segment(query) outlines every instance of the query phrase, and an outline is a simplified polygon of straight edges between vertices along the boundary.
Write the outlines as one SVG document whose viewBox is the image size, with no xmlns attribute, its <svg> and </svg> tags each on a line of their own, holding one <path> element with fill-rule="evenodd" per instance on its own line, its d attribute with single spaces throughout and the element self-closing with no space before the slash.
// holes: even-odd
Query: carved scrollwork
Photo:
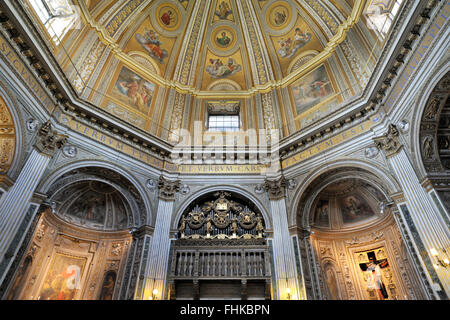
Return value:
<svg viewBox="0 0 450 320">
<path fill-rule="evenodd" d="M 39 126 L 39 121 L 35 119 L 28 119 L 26 123 L 26 127 L 28 132 L 35 132 L 37 128 L 38 124 Z"/>
<path fill-rule="evenodd" d="M 71 158 L 75 158 L 77 155 L 78 151 L 76 147 L 72 145 L 67 145 L 63 147 L 63 153 L 66 157 Z"/>
</svg>

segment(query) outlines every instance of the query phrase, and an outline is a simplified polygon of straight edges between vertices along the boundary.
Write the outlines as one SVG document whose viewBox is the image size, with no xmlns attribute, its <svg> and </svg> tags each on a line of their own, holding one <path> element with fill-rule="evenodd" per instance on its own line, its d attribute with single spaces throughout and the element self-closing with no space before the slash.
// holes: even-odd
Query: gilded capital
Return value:
<svg viewBox="0 0 450 320">
<path fill-rule="evenodd" d="M 180 188 L 180 181 L 178 180 L 172 181 L 168 180 L 161 176 L 159 180 L 159 185 L 158 183 L 159 191 L 159 198 L 167 201 L 174 201 L 176 192 L 179 192 Z"/>
<path fill-rule="evenodd" d="M 376 145 L 380 150 L 384 150 L 386 157 L 390 157 L 398 153 L 401 149 L 402 145 L 398 138 L 399 136 L 399 132 L 395 125 L 391 124 L 389 126 L 388 132 L 382 136 L 374 138 L 374 141 Z"/>
<path fill-rule="evenodd" d="M 35 145 L 36 149 L 40 152 L 48 156 L 52 157 L 55 152 L 63 147 L 67 140 L 67 136 L 59 134 L 57 131 L 52 129 L 51 121 L 47 121 L 47 122 L 43 124 L 38 133 L 38 138 Z"/>
<path fill-rule="evenodd" d="M 286 180 L 283 176 L 278 179 L 274 180 L 270 180 L 266 179 L 264 185 L 265 190 L 268 192 L 270 200 L 279 200 L 285 197 Z"/>
</svg>

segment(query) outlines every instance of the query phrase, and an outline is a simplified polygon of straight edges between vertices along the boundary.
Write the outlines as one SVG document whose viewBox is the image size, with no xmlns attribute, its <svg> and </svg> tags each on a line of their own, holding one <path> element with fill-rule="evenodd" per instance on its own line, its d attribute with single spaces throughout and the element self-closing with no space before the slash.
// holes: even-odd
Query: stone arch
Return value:
<svg viewBox="0 0 450 320">
<path fill-rule="evenodd" d="M 66 165 L 63 167 L 56 170 L 43 180 L 37 189 L 39 192 L 48 193 L 50 189 L 60 178 L 66 174 L 75 170 L 92 167 L 97 167 L 110 170 L 116 173 L 122 177 L 137 191 L 137 196 L 142 200 L 143 208 L 140 208 L 140 216 L 139 223 L 136 227 L 143 225 L 149 225 L 154 223 L 154 217 L 148 196 L 144 188 L 132 174 L 125 169 L 115 164 L 109 162 L 96 160 L 82 160 L 80 161 L 76 161 Z M 105 183 L 109 179 L 104 179 Z"/>
<path fill-rule="evenodd" d="M 301 198 L 303 197 L 305 192 L 312 183 L 320 176 L 332 170 L 337 170 L 345 168 L 348 170 L 352 168 L 362 170 L 362 172 L 367 172 L 372 173 L 378 177 L 378 187 L 384 191 L 384 194 L 388 199 L 390 195 L 400 191 L 400 187 L 396 180 L 389 172 L 377 165 L 366 161 L 356 160 L 338 160 L 322 166 L 307 176 L 294 192 L 293 203 L 288 219 L 290 225 L 296 225 L 299 227 L 307 227 L 297 220 L 297 215 Z"/>
<path fill-rule="evenodd" d="M 266 225 L 266 229 L 272 229 L 272 222 L 271 217 L 268 213 L 268 208 L 266 208 L 262 202 L 252 194 L 243 188 L 229 185 L 217 185 L 219 186 L 207 187 L 202 189 L 196 192 L 188 198 L 184 200 L 175 212 L 171 223 L 172 229 L 177 230 L 179 220 L 190 204 L 194 202 L 198 198 L 207 194 L 219 191 L 223 191 L 234 192 L 242 196 L 255 205 L 262 215 Z"/>
</svg>

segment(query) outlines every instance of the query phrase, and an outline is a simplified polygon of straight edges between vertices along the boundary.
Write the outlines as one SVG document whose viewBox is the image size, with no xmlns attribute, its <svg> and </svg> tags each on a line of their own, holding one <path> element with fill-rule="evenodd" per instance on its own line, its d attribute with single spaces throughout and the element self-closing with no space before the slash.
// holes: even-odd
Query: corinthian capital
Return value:
<svg viewBox="0 0 450 320">
<path fill-rule="evenodd" d="M 285 194 L 286 180 L 283 175 L 281 178 L 274 180 L 270 180 L 266 179 L 264 185 L 265 190 L 268 192 L 270 200 L 278 200 L 284 198 Z"/>
<path fill-rule="evenodd" d="M 388 130 L 388 132 L 382 136 L 374 138 L 374 141 L 376 145 L 380 150 L 384 150 L 386 155 L 386 157 L 390 157 L 398 153 L 401 149 L 402 145 L 398 138 L 399 136 L 399 132 L 395 125 L 391 124 L 390 123 Z"/>
<path fill-rule="evenodd" d="M 57 131 L 52 129 L 51 121 L 47 121 L 47 122 L 43 124 L 38 133 L 38 138 L 35 145 L 38 151 L 48 156 L 52 157 L 55 152 L 63 147 L 67 140 L 67 136 L 61 135 Z"/>
<path fill-rule="evenodd" d="M 160 191 L 159 196 L 162 199 L 168 201 L 174 201 L 175 197 L 175 193 L 179 191 L 180 189 L 180 182 L 179 180 L 173 181 L 168 180 L 161 176 L 159 181 L 159 185 L 158 186 Z"/>
</svg>

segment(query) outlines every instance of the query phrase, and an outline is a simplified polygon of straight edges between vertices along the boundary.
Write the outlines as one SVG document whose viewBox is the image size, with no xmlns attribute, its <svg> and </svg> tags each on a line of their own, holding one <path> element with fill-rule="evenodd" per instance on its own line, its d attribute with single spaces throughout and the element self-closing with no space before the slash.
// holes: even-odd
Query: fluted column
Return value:
<svg viewBox="0 0 450 320">
<path fill-rule="evenodd" d="M 166 281 L 171 239 L 170 238 L 170 228 L 174 202 L 175 198 L 175 194 L 179 191 L 180 185 L 180 181 L 169 181 L 162 177 L 161 176 L 159 183 L 159 190 L 160 188 L 159 199 L 155 228 L 150 248 L 150 257 L 147 269 L 145 283 L 145 289 L 143 293 L 142 299 L 146 300 L 152 298 L 161 299 L 165 298 Z M 154 295 L 153 292 L 156 288 L 158 294 Z"/>
<path fill-rule="evenodd" d="M 286 182 L 284 176 L 276 180 L 265 180 L 265 188 L 269 195 L 273 227 L 273 256 L 275 274 L 277 286 L 277 297 L 273 297 L 280 300 L 293 299 L 298 299 L 302 296 L 299 291 L 298 277 L 296 267 L 295 254 L 293 246 L 293 242 L 290 236 L 288 225 L 287 209 L 285 199 L 285 190 Z M 289 287 L 290 293 L 287 292 Z"/>
<path fill-rule="evenodd" d="M 9 189 L 2 202 L 0 209 L 0 261 L 3 261 L 7 252 L 8 256 L 13 255 L 17 248 L 10 248 L 11 244 L 23 221 L 28 211 L 32 196 L 53 154 L 65 144 L 67 138 L 59 134 L 54 130 L 52 130 L 50 122 L 47 122 L 40 128 L 37 141 L 18 177 L 13 186 Z"/>
<path fill-rule="evenodd" d="M 438 295 L 443 297 L 442 293 L 446 292 L 447 298 L 450 293 L 450 269 L 439 266 L 436 259 L 433 255 L 433 249 L 438 251 L 442 256 L 444 250 L 449 250 L 450 246 L 450 234 L 443 218 L 434 202 L 421 184 L 409 157 L 398 139 L 398 131 L 394 125 L 390 125 L 387 134 L 374 139 L 378 147 L 383 150 L 402 188 L 406 203 L 398 205 L 406 221 L 410 221 L 409 229 L 413 234 L 417 233 L 416 245 L 429 274 L 429 278 L 435 283 L 434 290 L 443 292 Z"/>
</svg>

